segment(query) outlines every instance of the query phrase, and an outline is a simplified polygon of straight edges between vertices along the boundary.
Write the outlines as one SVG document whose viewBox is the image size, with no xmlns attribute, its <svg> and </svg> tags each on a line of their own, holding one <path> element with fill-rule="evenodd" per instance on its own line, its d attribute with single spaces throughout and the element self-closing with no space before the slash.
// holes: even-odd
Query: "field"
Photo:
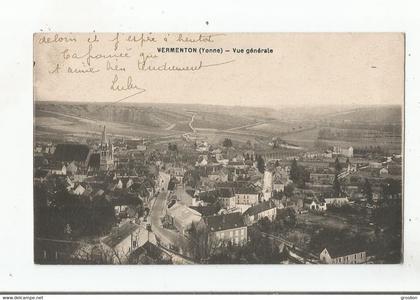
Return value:
<svg viewBox="0 0 420 300">
<path fill-rule="evenodd" d="M 163 142 L 167 140 L 179 140 L 184 133 L 193 131 L 190 126 L 193 114 L 194 118 L 192 125 L 204 139 L 211 143 L 219 143 L 225 138 L 230 138 L 235 142 L 241 144 L 248 141 L 261 148 L 269 148 L 268 143 L 274 137 L 279 137 L 289 143 L 298 145 L 308 149 L 314 148 L 315 143 L 320 136 L 320 130 L 328 129 L 333 131 L 335 135 L 320 139 L 325 145 L 335 145 L 359 147 L 380 146 L 385 149 L 390 149 L 398 153 L 401 149 L 400 129 L 401 125 L 401 107 L 365 108 L 351 109 L 347 112 L 336 108 L 323 108 L 277 110 L 269 108 L 232 107 L 205 105 L 182 104 L 144 103 L 139 104 L 129 103 L 114 105 L 103 103 L 36 102 L 34 126 L 37 139 L 41 139 L 50 137 L 62 139 L 97 137 L 101 134 L 101 126 L 105 125 L 110 135 L 115 136 L 123 136 L 131 138 L 149 138 L 154 140 L 159 139 Z M 395 131 L 390 133 L 390 128 Z"/>
</svg>

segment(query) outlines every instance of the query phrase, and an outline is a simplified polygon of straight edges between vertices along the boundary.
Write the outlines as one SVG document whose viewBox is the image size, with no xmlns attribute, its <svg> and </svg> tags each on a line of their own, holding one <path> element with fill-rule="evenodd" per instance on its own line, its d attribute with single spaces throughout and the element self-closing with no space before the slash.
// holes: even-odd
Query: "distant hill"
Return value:
<svg viewBox="0 0 420 300">
<path fill-rule="evenodd" d="M 175 104 L 161 104 L 163 103 L 152 104 L 140 103 L 142 104 L 123 103 L 114 105 L 105 103 L 82 103 L 48 102 L 35 102 L 35 118 L 42 119 L 44 125 L 48 126 L 48 121 L 53 121 L 54 125 L 65 125 L 66 122 L 75 122 L 75 118 L 82 122 L 91 121 L 96 121 L 116 123 L 140 127 L 147 129 L 159 131 L 160 130 L 189 131 L 190 127 L 188 125 L 193 115 L 195 115 L 193 126 L 199 128 L 229 129 L 254 123 L 267 115 L 263 109 L 259 109 L 236 107 L 234 108 L 230 107 L 207 105 Z"/>
<path fill-rule="evenodd" d="M 401 124 L 402 120 L 402 106 L 381 106 L 379 107 L 363 107 L 352 110 L 346 111 L 330 114 L 323 116 L 324 121 L 326 119 L 330 121 L 341 121 L 365 123 L 378 124 Z"/>
</svg>

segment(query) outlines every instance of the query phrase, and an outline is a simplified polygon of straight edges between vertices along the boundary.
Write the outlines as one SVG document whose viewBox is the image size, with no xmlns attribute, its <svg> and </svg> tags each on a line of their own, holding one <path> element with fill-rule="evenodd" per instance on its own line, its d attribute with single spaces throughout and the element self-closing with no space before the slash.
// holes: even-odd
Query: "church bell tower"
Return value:
<svg viewBox="0 0 420 300">
<path fill-rule="evenodd" d="M 109 140 L 108 139 L 106 133 L 106 126 L 104 126 L 103 129 L 101 141 L 99 148 L 100 160 L 100 170 L 106 171 L 108 170 L 112 170 L 114 166 L 114 151 L 113 146 Z"/>
</svg>

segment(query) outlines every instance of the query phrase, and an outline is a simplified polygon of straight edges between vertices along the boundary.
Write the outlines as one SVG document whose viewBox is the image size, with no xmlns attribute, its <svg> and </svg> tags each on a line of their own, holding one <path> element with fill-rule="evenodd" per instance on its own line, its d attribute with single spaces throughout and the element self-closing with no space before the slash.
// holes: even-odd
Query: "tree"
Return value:
<svg viewBox="0 0 420 300">
<path fill-rule="evenodd" d="M 269 218 L 267 217 L 261 218 L 263 219 L 258 220 L 257 224 L 261 231 L 264 232 L 268 233 L 271 232 L 271 222 Z"/>
<path fill-rule="evenodd" d="M 342 168 L 342 167 L 338 158 L 338 156 L 335 161 L 335 168 L 336 174 L 339 174 L 341 172 Z"/>
<path fill-rule="evenodd" d="M 258 169 L 260 173 L 264 173 L 265 169 L 265 162 L 263 158 L 261 157 L 263 156 L 259 156 L 257 159 L 257 169 Z"/>
<path fill-rule="evenodd" d="M 171 178 L 168 185 L 168 190 L 169 190 L 173 191 L 175 188 L 176 183 L 175 182 L 176 179 L 175 178 Z"/>
<path fill-rule="evenodd" d="M 290 172 L 290 176 L 291 180 L 295 182 L 296 181 L 297 181 L 299 176 L 299 172 L 298 165 L 296 159 L 293 159 L 291 166 Z"/>
<path fill-rule="evenodd" d="M 297 224 L 297 218 L 296 211 L 292 208 L 288 207 L 286 210 L 287 215 L 285 219 L 286 224 L 290 227 L 295 227 Z"/>
<path fill-rule="evenodd" d="M 177 152 L 178 150 L 177 144 L 175 144 L 169 143 L 168 146 L 168 150 L 170 151 Z"/>
<path fill-rule="evenodd" d="M 366 179 L 362 188 L 362 191 L 365 196 L 366 197 L 368 202 L 372 202 L 373 196 L 372 192 L 372 188 L 370 182 Z"/>
<path fill-rule="evenodd" d="M 302 166 L 298 166 L 296 159 L 295 158 L 292 162 L 290 172 L 290 177 L 292 180 L 297 186 L 301 188 L 305 188 L 305 183 L 309 181 L 310 177 L 310 174 L 308 170 L 307 170 Z"/>
<path fill-rule="evenodd" d="M 342 193 L 341 188 L 341 184 L 338 178 L 338 175 L 336 174 L 334 179 L 333 186 L 333 193 L 334 197 L 340 197 Z"/>
<path fill-rule="evenodd" d="M 229 138 L 225 138 L 223 142 L 223 146 L 227 148 L 229 148 L 233 146 L 232 140 Z"/>
<path fill-rule="evenodd" d="M 290 198 L 293 194 L 295 188 L 294 184 L 289 184 L 284 187 L 284 193 L 286 197 Z"/>
</svg>

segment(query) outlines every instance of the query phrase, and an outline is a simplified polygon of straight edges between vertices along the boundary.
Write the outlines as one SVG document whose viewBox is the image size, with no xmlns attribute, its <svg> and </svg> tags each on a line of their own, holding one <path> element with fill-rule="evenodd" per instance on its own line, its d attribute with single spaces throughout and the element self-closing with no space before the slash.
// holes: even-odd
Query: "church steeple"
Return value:
<svg viewBox="0 0 420 300">
<path fill-rule="evenodd" d="M 106 134 L 106 126 L 104 125 L 102 134 L 101 145 L 103 147 L 108 145 L 108 142 Z"/>
<path fill-rule="evenodd" d="M 114 158 L 113 147 L 111 143 L 108 139 L 106 133 L 106 126 L 103 127 L 101 142 L 99 147 L 100 161 L 100 169 L 103 170 L 108 170 L 113 169 L 114 163 Z"/>
</svg>

